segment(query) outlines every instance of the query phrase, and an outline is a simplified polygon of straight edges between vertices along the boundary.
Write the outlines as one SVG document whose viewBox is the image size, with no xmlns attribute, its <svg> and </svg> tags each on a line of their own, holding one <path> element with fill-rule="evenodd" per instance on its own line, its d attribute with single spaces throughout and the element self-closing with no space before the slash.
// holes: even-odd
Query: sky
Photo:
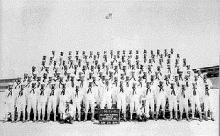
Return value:
<svg viewBox="0 0 220 136">
<path fill-rule="evenodd" d="M 196 68 L 219 65 L 219 53 L 220 49 L 219 42 L 219 23 L 219 11 L 220 3 L 217 1 L 206 1 L 202 0 L 188 1 L 176 1 L 172 0 L 168 1 L 151 0 L 141 1 L 127 1 L 113 2 L 101 1 L 79 2 L 68 0 L 45 0 L 41 1 L 25 0 L 2 0 L 1 24 L 0 59 L 0 79 L 9 78 L 14 78 L 19 76 L 23 76 L 23 73 L 30 73 L 32 65 L 37 66 L 41 63 L 42 55 L 50 55 L 52 50 L 58 52 L 63 51 L 67 53 L 69 50 L 102 51 L 108 49 L 120 50 L 125 49 L 154 50 L 159 49 L 163 50 L 172 48 L 183 57 L 187 59 L 187 63 L 191 65 L 192 68 Z M 108 13 L 112 13 L 112 19 L 104 19 Z"/>
</svg>

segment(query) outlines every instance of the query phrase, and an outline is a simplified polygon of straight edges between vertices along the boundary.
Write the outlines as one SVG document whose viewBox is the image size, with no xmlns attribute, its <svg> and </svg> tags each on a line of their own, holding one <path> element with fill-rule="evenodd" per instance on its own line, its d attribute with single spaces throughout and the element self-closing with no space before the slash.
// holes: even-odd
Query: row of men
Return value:
<svg viewBox="0 0 220 136">
<path fill-rule="evenodd" d="M 208 110 L 210 110 L 212 120 L 214 121 L 212 105 L 210 94 L 210 89 L 212 85 L 210 80 L 208 80 L 206 76 L 202 77 L 197 75 L 193 76 L 189 75 L 182 79 L 177 76 L 165 76 L 165 79 L 157 77 L 153 75 L 150 76 L 150 80 L 141 77 L 136 81 L 128 76 L 121 74 L 120 78 L 116 77 L 108 79 L 104 76 L 97 77 L 93 75 L 91 79 L 86 80 L 80 71 L 78 78 L 69 75 L 71 74 L 56 76 L 58 77 L 48 76 L 40 77 L 35 74 L 23 79 L 19 78 L 13 85 L 9 85 L 9 89 L 6 92 L 6 110 L 5 114 L 7 119 L 8 112 L 11 112 L 13 122 L 15 118 L 14 112 L 17 106 L 18 118 L 19 120 L 22 112 L 25 120 L 26 105 L 27 106 L 28 120 L 30 120 L 30 112 L 32 108 L 34 112 L 34 119 L 35 121 L 37 112 L 39 118 L 42 113 L 43 120 L 45 116 L 45 110 L 49 121 L 50 113 L 52 110 L 57 116 L 56 109 L 58 104 L 58 111 L 61 116 L 61 119 L 65 119 L 67 114 L 66 107 L 66 103 L 69 103 L 69 107 L 68 112 L 74 121 L 76 118 L 76 111 L 78 111 L 78 120 L 81 120 L 81 103 L 85 103 L 85 120 L 87 120 L 87 115 L 90 105 L 92 116 L 92 120 L 94 120 L 94 109 L 96 105 L 100 105 L 101 110 L 107 105 L 108 110 L 112 108 L 112 103 L 117 103 L 117 108 L 121 110 L 123 114 L 124 120 L 126 120 L 126 108 L 129 103 L 130 107 L 130 116 L 135 112 L 139 115 L 144 113 L 148 119 L 150 115 L 154 118 L 154 112 L 156 112 L 156 120 L 158 117 L 159 111 L 161 107 L 164 119 L 165 117 L 165 110 L 166 100 L 168 99 L 170 115 L 171 120 L 173 117 L 172 113 L 173 109 L 177 120 L 177 108 L 179 107 L 181 121 L 184 108 L 189 121 L 188 110 L 189 112 L 188 101 L 191 101 L 192 115 L 193 119 L 196 109 L 199 113 L 201 121 L 202 119 L 202 113 L 201 104 L 204 103 L 205 118 L 207 121 Z M 144 107 L 142 107 L 142 102 L 144 102 Z M 56 120 L 56 116 L 54 116 L 54 120 Z M 132 116 L 129 117 L 132 121 Z"/>
<path fill-rule="evenodd" d="M 83 51 L 81 56 L 77 50 L 76 54 L 73 58 L 71 50 L 69 54 L 65 60 L 64 58 L 64 54 L 62 51 L 59 56 L 55 57 L 55 52 L 51 52 L 53 56 L 47 61 L 47 57 L 43 55 L 42 64 L 38 70 L 39 73 L 36 72 L 36 67 L 33 67 L 32 73 L 39 74 L 43 77 L 43 73 L 52 74 L 57 71 L 63 74 L 70 72 L 72 74 L 79 75 L 75 73 L 79 69 L 84 71 L 89 70 L 93 73 L 93 72 L 98 73 L 95 71 L 103 71 L 103 74 L 107 75 L 111 72 L 116 73 L 120 70 L 122 70 L 128 74 L 134 73 L 138 76 L 136 73 L 140 72 L 145 72 L 150 71 L 149 72 L 154 74 L 159 69 L 161 73 L 168 74 L 176 74 L 177 71 L 182 71 L 184 76 L 190 69 L 190 65 L 186 65 L 186 59 L 182 59 L 178 53 L 175 57 L 173 49 L 171 49 L 171 53 L 169 55 L 166 50 L 164 54 L 160 54 L 160 50 L 157 50 L 156 58 L 152 50 L 150 56 L 147 55 L 147 51 L 144 49 L 144 62 L 139 55 L 139 50 L 136 51 L 136 55 L 132 53 L 132 49 L 127 56 L 124 50 L 122 55 L 119 50 L 115 56 L 111 51 L 109 55 L 105 50 L 102 58 L 99 52 L 95 56 L 91 51 L 89 58 L 84 51 Z"/>
</svg>

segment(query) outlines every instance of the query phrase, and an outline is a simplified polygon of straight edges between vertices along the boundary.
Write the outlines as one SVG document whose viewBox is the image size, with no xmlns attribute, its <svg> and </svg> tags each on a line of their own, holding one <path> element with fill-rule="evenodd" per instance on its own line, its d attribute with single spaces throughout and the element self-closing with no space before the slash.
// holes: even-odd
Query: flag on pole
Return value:
<svg viewBox="0 0 220 136">
<path fill-rule="evenodd" d="M 112 19 L 112 13 L 110 13 L 104 17 L 107 19 Z"/>
</svg>

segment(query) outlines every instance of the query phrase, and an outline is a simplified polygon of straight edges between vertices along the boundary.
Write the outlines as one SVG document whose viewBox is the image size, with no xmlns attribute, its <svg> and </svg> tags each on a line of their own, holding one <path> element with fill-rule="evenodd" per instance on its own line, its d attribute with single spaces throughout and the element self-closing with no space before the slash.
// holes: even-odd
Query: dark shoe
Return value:
<svg viewBox="0 0 220 136">
<path fill-rule="evenodd" d="M 58 123 L 63 124 L 66 122 L 64 120 L 59 120 L 61 121 Z"/>
<path fill-rule="evenodd" d="M 203 119 L 206 121 L 208 121 L 208 118 L 206 117 Z"/>
<path fill-rule="evenodd" d="M 189 122 L 190 122 L 189 118 L 185 119 Z"/>
<path fill-rule="evenodd" d="M 200 118 L 199 121 L 202 122 L 202 118 Z"/>
<path fill-rule="evenodd" d="M 175 120 L 178 121 L 178 118 L 175 117 Z"/>
</svg>

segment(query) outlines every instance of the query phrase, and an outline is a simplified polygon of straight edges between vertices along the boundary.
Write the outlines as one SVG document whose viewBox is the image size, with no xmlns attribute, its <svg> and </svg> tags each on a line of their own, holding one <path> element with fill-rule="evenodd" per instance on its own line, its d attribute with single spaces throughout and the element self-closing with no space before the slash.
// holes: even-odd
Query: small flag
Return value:
<svg viewBox="0 0 220 136">
<path fill-rule="evenodd" d="M 104 17 L 107 19 L 111 19 L 112 17 L 112 13 L 110 13 Z"/>
</svg>

